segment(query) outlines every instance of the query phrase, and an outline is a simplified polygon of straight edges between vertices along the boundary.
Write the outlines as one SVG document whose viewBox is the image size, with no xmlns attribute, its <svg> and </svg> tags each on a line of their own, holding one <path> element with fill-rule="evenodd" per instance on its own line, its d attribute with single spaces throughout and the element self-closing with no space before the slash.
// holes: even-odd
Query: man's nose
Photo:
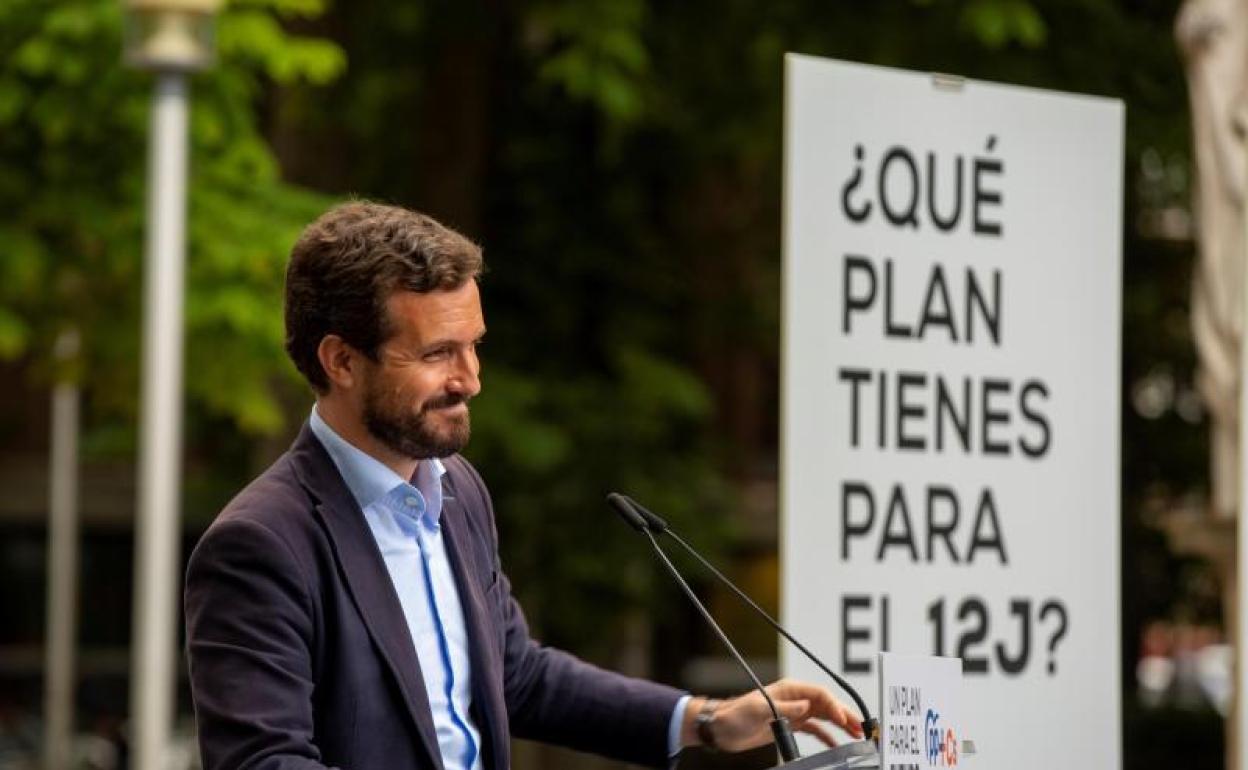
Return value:
<svg viewBox="0 0 1248 770">
<path fill-rule="evenodd" d="M 479 374 L 480 368 L 479 361 L 475 353 L 470 351 L 458 356 L 456 369 L 450 384 L 454 392 L 460 393 L 470 398 L 476 396 L 481 389 Z"/>
</svg>

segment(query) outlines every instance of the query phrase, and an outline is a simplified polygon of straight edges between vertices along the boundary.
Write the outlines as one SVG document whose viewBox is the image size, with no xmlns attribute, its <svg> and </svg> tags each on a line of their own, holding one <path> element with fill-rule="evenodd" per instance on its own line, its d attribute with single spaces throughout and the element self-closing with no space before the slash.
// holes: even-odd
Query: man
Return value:
<svg viewBox="0 0 1248 770">
<path fill-rule="evenodd" d="M 205 769 L 300 768 L 506 770 L 511 733 L 643 764 L 661 765 L 682 747 L 702 742 L 733 751 L 769 742 L 769 714 L 758 692 L 720 703 L 599 669 L 531 640 L 500 563 L 491 501 L 477 472 L 458 454 L 470 437 L 468 403 L 481 389 L 476 348 L 485 332 L 477 284 L 484 263 L 476 245 L 424 215 L 394 207 L 356 201 L 332 209 L 307 228 L 292 250 L 286 282 L 286 349 L 317 395 L 313 412 L 290 450 L 228 505 L 198 543 L 187 571 L 186 604 L 190 673 Z M 850 713 L 823 688 L 782 681 L 770 687 L 781 711 L 799 728 L 830 740 L 819 719 L 828 719 L 859 734 Z"/>
</svg>

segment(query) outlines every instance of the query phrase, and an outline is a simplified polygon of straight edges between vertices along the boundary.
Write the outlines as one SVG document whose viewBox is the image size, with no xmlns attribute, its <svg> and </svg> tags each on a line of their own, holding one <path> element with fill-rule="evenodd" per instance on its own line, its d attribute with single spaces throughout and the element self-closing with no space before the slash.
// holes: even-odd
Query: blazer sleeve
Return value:
<svg viewBox="0 0 1248 770">
<path fill-rule="evenodd" d="M 189 560 L 185 594 L 186 624 L 190 675 L 204 770 L 307 770 L 324 767 L 314 741 L 312 660 L 313 608 L 305 579 L 285 540 L 258 522 L 234 517 L 218 520 L 203 537 Z"/>
<path fill-rule="evenodd" d="M 674 710 L 683 692 L 666 686 L 608 671 L 587 663 L 566 652 L 543 646 L 529 637 L 527 625 L 519 605 L 510 595 L 506 576 L 500 575 L 507 629 L 504 656 L 504 693 L 514 735 L 550 742 L 636 764 L 660 767 L 668 765 L 668 729 Z"/>
<path fill-rule="evenodd" d="M 511 593 L 509 580 L 503 572 L 497 551 L 498 541 L 492 505 L 484 483 L 468 463 L 464 462 L 480 504 L 479 511 L 488 518 L 483 529 L 489 533 L 498 583 L 490 593 L 502 623 L 504 638 L 503 658 L 504 696 L 513 736 L 549 742 L 635 764 L 664 767 L 668 764 L 668 730 L 672 714 L 683 692 L 670 687 L 604 670 L 561 650 L 544 646 L 532 639 L 522 610 Z"/>
</svg>

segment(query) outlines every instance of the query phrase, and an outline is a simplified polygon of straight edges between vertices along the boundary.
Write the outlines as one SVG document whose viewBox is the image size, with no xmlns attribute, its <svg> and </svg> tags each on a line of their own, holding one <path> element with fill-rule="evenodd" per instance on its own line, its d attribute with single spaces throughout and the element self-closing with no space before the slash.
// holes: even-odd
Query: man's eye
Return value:
<svg viewBox="0 0 1248 770">
<path fill-rule="evenodd" d="M 449 349 L 445 348 L 440 348 L 427 352 L 423 357 L 424 359 L 430 361 L 445 358 L 449 353 Z"/>
</svg>

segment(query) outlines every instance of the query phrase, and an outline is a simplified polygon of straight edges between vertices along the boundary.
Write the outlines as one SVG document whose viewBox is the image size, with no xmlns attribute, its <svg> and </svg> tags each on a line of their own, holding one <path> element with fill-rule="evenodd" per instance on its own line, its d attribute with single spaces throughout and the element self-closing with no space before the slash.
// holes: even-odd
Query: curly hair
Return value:
<svg viewBox="0 0 1248 770">
<path fill-rule="evenodd" d="M 424 214 L 400 207 L 354 200 L 331 208 L 308 226 L 293 247 L 286 272 L 285 299 L 285 349 L 295 365 L 317 393 L 327 392 L 330 384 L 317 356 L 320 342 L 327 335 L 334 334 L 375 361 L 379 346 L 391 336 L 385 304 L 394 291 L 427 292 L 456 289 L 479 278 L 485 268 L 481 249 L 469 239 Z"/>
</svg>

